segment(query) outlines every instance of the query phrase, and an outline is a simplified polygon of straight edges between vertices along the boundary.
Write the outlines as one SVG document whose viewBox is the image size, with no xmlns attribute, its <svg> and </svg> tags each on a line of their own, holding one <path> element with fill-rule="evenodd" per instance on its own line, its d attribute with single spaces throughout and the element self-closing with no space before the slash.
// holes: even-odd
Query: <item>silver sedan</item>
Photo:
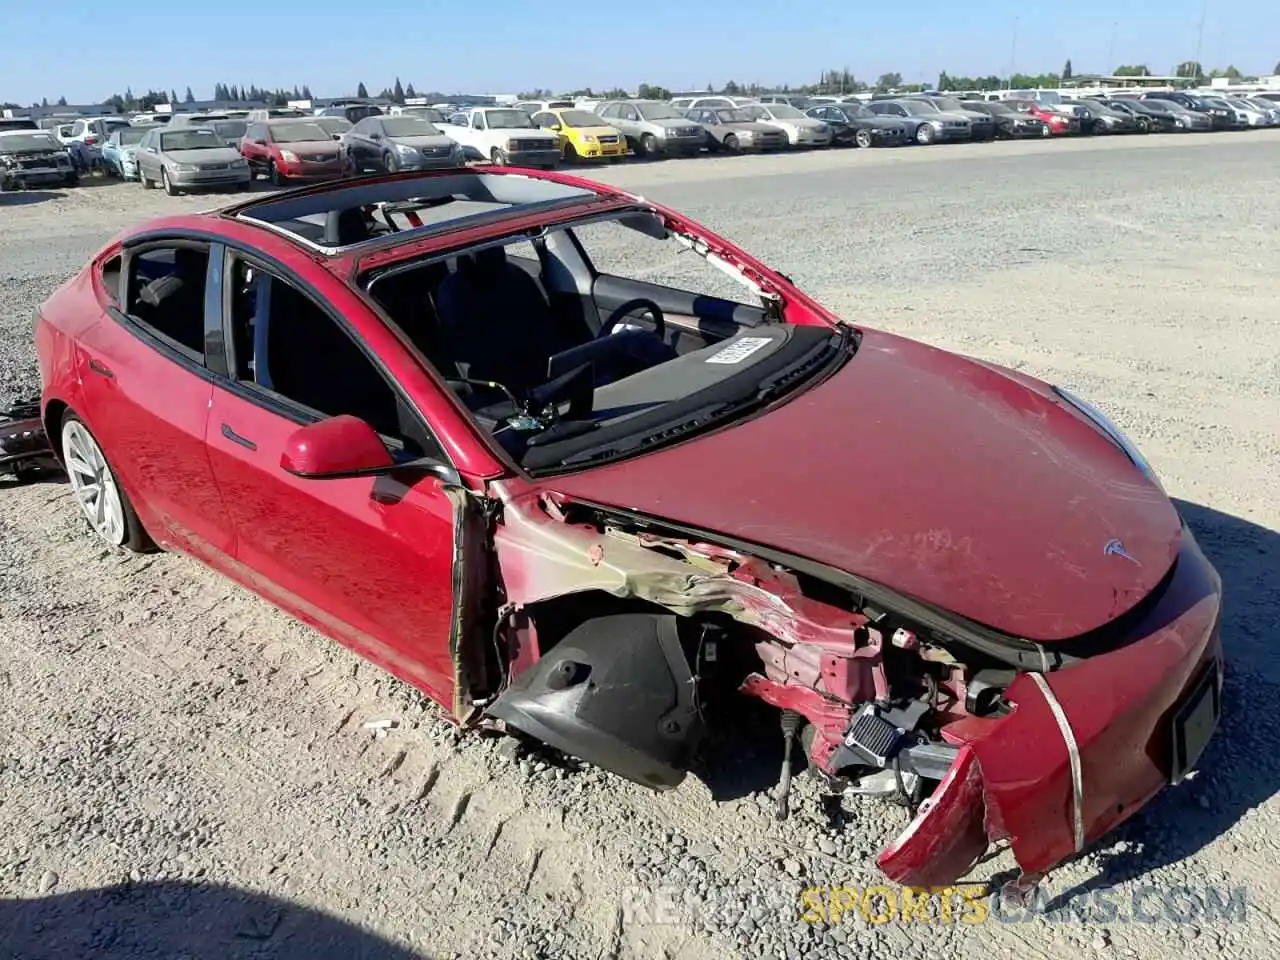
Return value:
<svg viewBox="0 0 1280 960">
<path fill-rule="evenodd" d="M 136 155 L 139 178 L 144 188 L 153 189 L 158 183 L 171 197 L 187 190 L 222 189 L 249 190 L 252 176 L 247 162 L 236 149 L 227 146 L 221 137 L 212 129 L 191 127 L 174 130 L 159 127 L 148 132 L 139 144 Z"/>
</svg>

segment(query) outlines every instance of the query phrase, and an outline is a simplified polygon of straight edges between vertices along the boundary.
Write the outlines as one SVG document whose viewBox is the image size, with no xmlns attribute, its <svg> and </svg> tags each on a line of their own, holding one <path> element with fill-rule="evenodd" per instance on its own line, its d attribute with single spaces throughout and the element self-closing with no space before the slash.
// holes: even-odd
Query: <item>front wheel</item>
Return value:
<svg viewBox="0 0 1280 960">
<path fill-rule="evenodd" d="M 121 487 L 101 448 L 84 423 L 76 415 L 68 413 L 63 421 L 61 432 L 62 456 L 73 494 L 91 529 L 98 538 L 109 545 L 133 552 L 142 552 L 153 546 L 127 496 Z"/>
<path fill-rule="evenodd" d="M 491 150 L 490 159 L 491 163 L 496 166 L 504 166 L 508 165 L 508 158 L 506 152 L 496 147 Z"/>
<path fill-rule="evenodd" d="M 286 185 L 286 179 L 276 166 L 273 159 L 268 162 L 268 177 L 273 186 L 282 187 Z"/>
<path fill-rule="evenodd" d="M 641 146 L 643 154 L 647 157 L 652 158 L 657 156 L 659 152 L 659 148 L 657 140 L 653 134 L 647 133 L 641 137 Z"/>
<path fill-rule="evenodd" d="M 872 145 L 872 137 L 870 131 L 865 129 L 858 129 L 855 134 L 855 143 L 860 148 L 870 148 Z"/>
<path fill-rule="evenodd" d="M 930 145 L 934 143 L 936 136 L 934 129 L 930 124 L 921 124 L 916 131 L 915 138 L 917 143 L 923 145 Z"/>
<path fill-rule="evenodd" d="M 731 152 L 738 152 L 740 148 L 739 141 L 735 134 L 727 134 L 723 141 L 723 146 L 726 151 Z"/>
<path fill-rule="evenodd" d="M 390 173 L 395 173 L 400 171 L 400 165 L 398 159 L 392 152 L 385 153 L 382 161 L 385 172 Z"/>
<path fill-rule="evenodd" d="M 162 167 L 162 172 L 161 176 L 163 189 L 166 195 L 171 196 L 177 196 L 179 192 L 171 180 L 166 167 Z"/>
<path fill-rule="evenodd" d="M 572 141 L 566 140 L 562 152 L 562 159 L 565 164 L 572 164 L 578 162 L 580 158 L 575 146 Z"/>
</svg>

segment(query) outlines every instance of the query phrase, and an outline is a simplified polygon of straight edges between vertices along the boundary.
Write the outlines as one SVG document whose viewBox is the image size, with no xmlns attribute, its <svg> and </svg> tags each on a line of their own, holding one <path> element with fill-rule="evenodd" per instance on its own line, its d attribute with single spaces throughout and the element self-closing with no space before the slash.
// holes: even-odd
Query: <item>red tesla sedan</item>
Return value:
<svg viewBox="0 0 1280 960">
<path fill-rule="evenodd" d="M 110 244 L 41 307 L 36 329 L 45 427 L 93 532 L 112 547 L 187 551 L 437 699 L 461 726 L 518 732 L 659 790 L 680 784 L 709 725 L 733 723 L 734 702 L 756 697 L 780 710 L 780 737 L 798 744 L 829 789 L 904 793 L 913 820 L 877 860 L 892 880 L 930 885 L 960 878 L 994 841 L 1009 840 L 1028 883 L 1097 839 L 1195 765 L 1218 720 L 1221 695 L 1220 582 L 1142 455 L 1099 410 L 1068 392 L 1012 371 L 838 319 L 771 267 L 675 211 L 613 188 L 549 172 L 462 169 L 351 181 L 284 192 L 214 212 L 149 221 Z M 789 769 L 778 780 L 779 815 L 784 815 Z"/>
</svg>

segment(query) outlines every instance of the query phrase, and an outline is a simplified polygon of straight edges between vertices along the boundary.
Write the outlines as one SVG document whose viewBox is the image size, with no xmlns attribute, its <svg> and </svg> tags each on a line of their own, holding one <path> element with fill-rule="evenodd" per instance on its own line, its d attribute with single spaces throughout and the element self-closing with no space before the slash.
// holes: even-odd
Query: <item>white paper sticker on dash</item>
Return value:
<svg viewBox="0 0 1280 960">
<path fill-rule="evenodd" d="M 769 343 L 772 338 L 760 337 L 742 337 L 708 358 L 705 362 L 721 364 L 737 364 Z"/>
</svg>

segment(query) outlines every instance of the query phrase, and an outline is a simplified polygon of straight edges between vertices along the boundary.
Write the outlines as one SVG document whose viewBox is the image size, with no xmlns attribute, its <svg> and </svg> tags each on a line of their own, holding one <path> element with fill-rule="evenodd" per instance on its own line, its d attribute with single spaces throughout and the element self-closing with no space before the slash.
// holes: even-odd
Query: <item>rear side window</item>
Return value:
<svg viewBox="0 0 1280 960">
<path fill-rule="evenodd" d="M 200 362 L 204 361 L 204 302 L 209 256 L 206 248 L 192 245 L 177 245 L 169 247 L 153 247 L 130 256 L 125 311 L 130 318 L 184 354 Z"/>
</svg>

